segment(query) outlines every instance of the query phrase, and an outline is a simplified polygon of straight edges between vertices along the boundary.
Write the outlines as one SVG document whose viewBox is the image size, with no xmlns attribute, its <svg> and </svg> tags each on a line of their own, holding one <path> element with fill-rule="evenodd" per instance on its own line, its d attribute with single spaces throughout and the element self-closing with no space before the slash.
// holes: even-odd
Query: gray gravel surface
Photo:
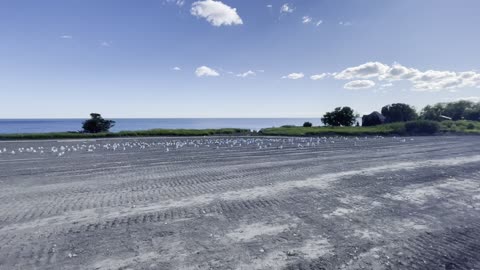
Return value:
<svg viewBox="0 0 480 270">
<path fill-rule="evenodd" d="M 250 137 L 117 139 L 99 140 L 0 142 L 0 269 L 480 269 L 480 137 L 465 137 L 366 138 L 254 138 Z"/>
</svg>

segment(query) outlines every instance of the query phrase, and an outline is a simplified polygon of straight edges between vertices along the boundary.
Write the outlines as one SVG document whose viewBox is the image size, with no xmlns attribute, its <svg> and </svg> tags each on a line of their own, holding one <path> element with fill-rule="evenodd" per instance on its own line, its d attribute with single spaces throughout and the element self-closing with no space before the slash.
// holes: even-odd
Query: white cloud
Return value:
<svg viewBox="0 0 480 270">
<path fill-rule="evenodd" d="M 346 26 L 350 26 L 353 24 L 351 22 L 347 21 L 341 21 L 340 20 L 339 25 Z"/>
<path fill-rule="evenodd" d="M 282 77 L 282 79 L 290 79 L 295 80 L 300 79 L 304 77 L 304 74 L 302 73 L 292 73 L 288 75 Z"/>
<path fill-rule="evenodd" d="M 352 81 L 345 84 L 344 87 L 346 89 L 352 90 L 363 89 L 367 89 L 371 88 L 375 86 L 375 82 L 370 80 L 354 80 L 356 81 Z"/>
<path fill-rule="evenodd" d="M 242 77 L 244 78 L 250 76 L 255 76 L 256 74 L 256 73 L 250 70 L 244 73 L 242 73 L 235 75 L 238 77 Z"/>
<path fill-rule="evenodd" d="M 171 3 L 176 4 L 176 5 L 181 7 L 182 6 L 185 4 L 185 0 L 166 0 L 167 3 Z"/>
<path fill-rule="evenodd" d="M 220 75 L 218 72 L 213 69 L 206 66 L 201 66 L 196 69 L 195 73 L 197 77 L 215 77 Z"/>
<path fill-rule="evenodd" d="M 69 35 L 63 35 L 59 37 L 62 39 L 73 39 L 73 36 Z"/>
<path fill-rule="evenodd" d="M 172 70 L 176 71 L 180 71 L 182 69 L 180 67 L 176 66 L 177 67 L 173 67 Z"/>
<path fill-rule="evenodd" d="M 318 20 L 316 24 L 315 24 L 317 27 L 321 25 L 323 22 L 324 21 L 320 20 L 319 21 Z"/>
<path fill-rule="evenodd" d="M 236 9 L 224 4 L 220 1 L 208 0 L 204 0 L 202 1 L 198 1 L 193 3 L 191 9 L 191 14 L 195 16 L 200 18 L 204 18 L 213 25 L 218 27 L 224 25 L 240 25 L 244 23 L 237 13 Z"/>
<path fill-rule="evenodd" d="M 380 86 L 381 89 L 392 87 L 394 85 L 391 83 L 386 83 L 381 85 Z"/>
<path fill-rule="evenodd" d="M 313 19 L 311 18 L 313 17 L 307 16 L 303 16 L 302 18 L 302 22 L 303 24 L 307 24 L 311 23 Z"/>
<path fill-rule="evenodd" d="M 294 10 L 295 9 L 291 7 L 290 4 L 286 3 L 282 5 L 280 11 L 282 13 L 292 13 Z"/>
<path fill-rule="evenodd" d="M 325 76 L 326 78 L 328 74 L 326 73 L 320 73 L 322 74 L 318 74 L 310 76 L 311 79 L 314 80 L 320 80 L 325 78 Z"/>
<path fill-rule="evenodd" d="M 420 73 L 420 71 L 416 69 L 412 68 L 408 68 L 401 65 L 397 63 L 396 63 L 389 67 L 388 69 L 385 73 L 380 75 L 380 79 L 385 80 L 393 81 L 400 80 L 406 80 L 411 79 L 418 76 Z"/>
<path fill-rule="evenodd" d="M 102 41 L 100 44 L 100 46 L 105 47 L 111 47 L 111 42 L 106 41 Z"/>
<path fill-rule="evenodd" d="M 355 79 L 365 79 L 377 77 L 382 76 L 390 67 L 386 65 L 378 62 L 369 62 L 355 67 L 351 67 L 346 69 L 335 75 L 336 79 L 348 80 Z"/>
<path fill-rule="evenodd" d="M 421 91 L 435 91 L 446 90 L 455 91 L 456 89 L 468 87 L 480 87 L 480 73 L 472 71 L 460 72 L 432 70 L 422 71 L 396 63 L 390 66 L 379 62 L 370 62 L 354 67 L 349 67 L 333 76 L 337 79 L 347 80 L 358 79 L 378 79 L 376 80 L 391 82 L 404 80 L 412 83 L 414 90 Z"/>
<path fill-rule="evenodd" d="M 473 96 L 469 97 L 464 97 L 456 99 L 457 100 L 459 101 L 462 100 L 474 102 L 480 102 L 480 97 L 478 96 Z"/>
<path fill-rule="evenodd" d="M 271 8 L 274 7 L 270 4 L 266 6 L 269 8 Z"/>
</svg>

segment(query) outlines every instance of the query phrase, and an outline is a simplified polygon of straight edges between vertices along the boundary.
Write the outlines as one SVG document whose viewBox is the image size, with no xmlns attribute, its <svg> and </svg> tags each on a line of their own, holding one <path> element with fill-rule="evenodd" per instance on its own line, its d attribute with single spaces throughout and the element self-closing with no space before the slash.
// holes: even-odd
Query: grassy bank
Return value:
<svg viewBox="0 0 480 270">
<path fill-rule="evenodd" d="M 55 139 L 72 139 L 95 138 L 105 138 L 128 137 L 146 137 L 169 136 L 201 136 L 224 135 L 246 135 L 250 134 L 250 130 L 246 129 L 228 128 L 222 129 L 157 129 L 138 131 L 127 131 L 104 133 L 98 133 L 90 134 L 92 133 L 69 132 L 41 133 L 15 134 L 0 134 L 0 140 L 20 140 Z"/>
<path fill-rule="evenodd" d="M 470 134 L 480 134 L 480 122 L 476 121 L 473 121 L 462 120 L 458 121 L 444 121 L 440 122 L 440 128 L 441 132 L 445 133 L 449 133 Z"/>
<path fill-rule="evenodd" d="M 409 135 L 413 136 L 422 135 L 434 135 L 416 130 L 411 130 L 406 127 L 406 123 L 393 123 L 391 124 L 387 124 L 369 127 L 307 127 L 287 126 L 283 127 L 262 129 L 258 134 L 269 136 L 324 136 L 333 135 L 354 136 L 377 135 L 387 136 L 388 135 L 395 135 L 402 136 Z M 439 127 L 438 132 L 435 132 L 436 135 L 451 134 L 465 135 L 466 134 L 480 134 L 480 122 L 461 120 L 463 121 L 444 121 L 438 123 Z"/>
<path fill-rule="evenodd" d="M 274 136 L 327 136 L 331 135 L 354 136 L 383 135 L 381 136 L 430 135 L 422 132 L 408 130 L 405 123 L 393 123 L 370 127 L 310 127 L 288 126 L 263 129 L 257 133 L 252 132 L 247 129 L 227 128 L 221 129 L 157 129 L 138 131 L 126 131 L 106 133 L 95 133 L 95 134 L 75 132 L 39 133 L 17 134 L 0 134 L 0 140 L 30 140 L 53 139 L 69 139 L 102 138 L 134 137 L 189 136 L 203 136 L 226 135 L 251 135 Z M 480 122 L 463 120 L 461 121 L 445 121 L 438 123 L 439 128 L 435 135 L 450 134 L 456 134 L 461 135 L 472 134 L 476 134 L 480 135 Z"/>
<path fill-rule="evenodd" d="M 396 134 L 401 135 L 404 129 L 403 124 L 397 123 L 394 124 L 382 125 L 371 127 L 302 127 L 290 126 L 274 128 L 269 128 L 263 129 L 258 133 L 262 135 L 273 136 L 315 136 L 338 135 L 352 136 L 367 135 L 389 135 Z"/>
</svg>

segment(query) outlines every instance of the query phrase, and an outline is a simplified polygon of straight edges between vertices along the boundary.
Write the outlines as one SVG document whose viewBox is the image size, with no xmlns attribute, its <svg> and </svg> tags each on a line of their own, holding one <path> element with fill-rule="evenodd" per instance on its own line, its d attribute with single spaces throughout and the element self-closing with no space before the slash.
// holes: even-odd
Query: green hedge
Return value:
<svg viewBox="0 0 480 270">
<path fill-rule="evenodd" d="M 409 135 L 432 135 L 438 133 L 440 130 L 440 125 L 438 122 L 426 120 L 418 120 L 416 121 L 410 121 L 405 123 L 405 132 Z"/>
<path fill-rule="evenodd" d="M 25 140 L 48 139 L 72 139 L 95 138 L 133 137 L 143 137 L 166 136 L 201 136 L 224 135 L 247 135 L 251 133 L 251 131 L 247 129 L 229 128 L 225 128 L 223 129 L 157 129 L 138 131 L 126 131 L 106 133 L 93 133 L 71 132 L 43 133 L 12 134 L 0 134 L 0 140 Z"/>
</svg>

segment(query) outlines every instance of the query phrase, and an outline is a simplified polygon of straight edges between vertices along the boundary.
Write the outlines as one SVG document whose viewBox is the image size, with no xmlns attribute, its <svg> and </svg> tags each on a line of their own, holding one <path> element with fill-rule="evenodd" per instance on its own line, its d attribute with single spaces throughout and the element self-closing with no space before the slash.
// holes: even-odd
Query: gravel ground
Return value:
<svg viewBox="0 0 480 270">
<path fill-rule="evenodd" d="M 464 137 L 366 138 L 254 138 L 250 137 L 118 139 L 98 140 L 22 142 L 0 142 L 0 269 L 313 269 L 480 269 L 480 137 Z"/>
</svg>

